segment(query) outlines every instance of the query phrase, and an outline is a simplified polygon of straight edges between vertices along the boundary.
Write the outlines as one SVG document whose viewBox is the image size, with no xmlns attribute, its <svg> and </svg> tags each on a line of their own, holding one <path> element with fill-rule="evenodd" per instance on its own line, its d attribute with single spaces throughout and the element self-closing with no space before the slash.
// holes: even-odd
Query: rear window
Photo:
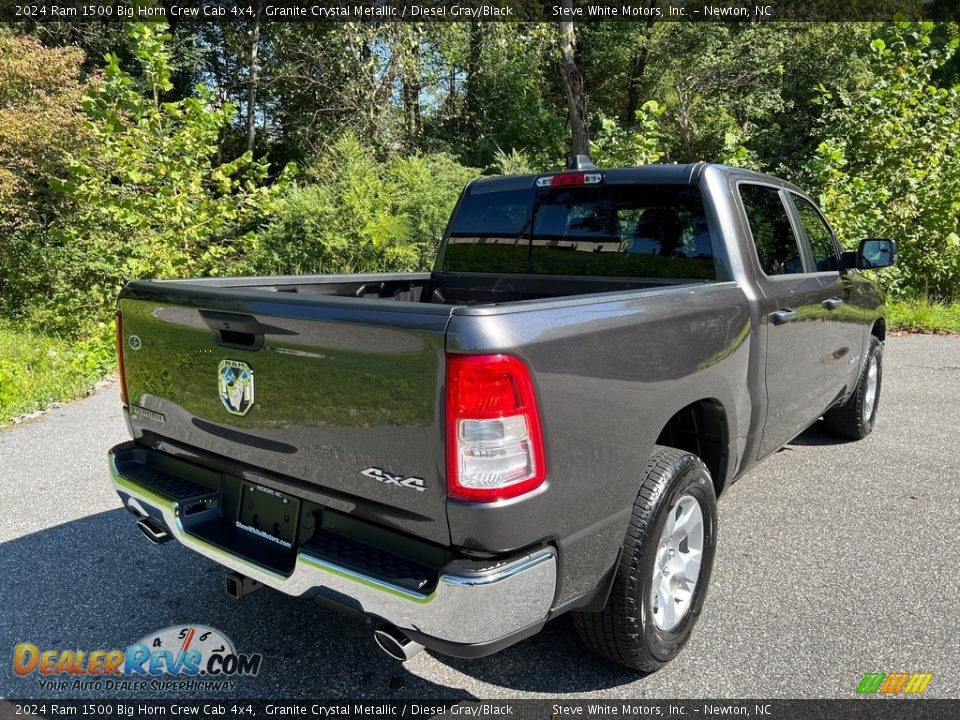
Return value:
<svg viewBox="0 0 960 720">
<path fill-rule="evenodd" d="M 698 187 L 682 185 L 604 185 L 593 187 L 530 189 L 473 194 L 463 197 L 453 222 L 442 259 L 441 270 L 473 272 L 715 279 L 713 240 Z"/>
</svg>

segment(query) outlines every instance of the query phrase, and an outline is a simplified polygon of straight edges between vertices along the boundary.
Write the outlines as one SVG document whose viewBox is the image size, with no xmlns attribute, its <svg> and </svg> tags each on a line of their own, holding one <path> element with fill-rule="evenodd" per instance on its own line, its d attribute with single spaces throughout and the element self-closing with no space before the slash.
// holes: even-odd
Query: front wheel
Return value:
<svg viewBox="0 0 960 720">
<path fill-rule="evenodd" d="M 647 672 L 659 669 L 677 655 L 690 637 L 703 605 L 714 559 L 716 538 L 716 498 L 712 479 L 706 466 L 694 455 L 671 448 L 657 446 L 646 468 L 646 474 L 635 502 L 609 598 L 605 607 L 598 613 L 574 613 L 574 624 L 583 642 L 600 655 L 633 669 Z"/>
<path fill-rule="evenodd" d="M 882 379 L 883 344 L 876 336 L 871 336 L 866 359 L 859 376 L 857 384 L 849 400 L 842 406 L 829 410 L 824 416 L 824 424 L 832 434 L 857 440 L 864 438 L 872 431 L 878 412 Z"/>
</svg>

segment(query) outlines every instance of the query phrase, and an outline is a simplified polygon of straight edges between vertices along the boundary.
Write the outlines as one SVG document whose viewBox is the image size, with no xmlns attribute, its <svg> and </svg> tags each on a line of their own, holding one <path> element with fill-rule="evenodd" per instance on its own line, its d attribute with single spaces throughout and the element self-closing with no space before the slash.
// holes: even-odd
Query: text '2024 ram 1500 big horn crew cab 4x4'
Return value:
<svg viewBox="0 0 960 720">
<path fill-rule="evenodd" d="M 680 651 L 698 617 L 710 578 L 716 539 L 716 494 L 822 416 L 830 429 L 854 439 L 869 434 L 877 414 L 885 327 L 881 294 L 859 269 L 892 264 L 895 248 L 890 240 L 864 240 L 857 252 L 841 252 L 829 225 L 805 193 L 780 180 L 733 168 L 700 164 L 602 170 L 593 168 L 547 174 L 477 179 L 462 191 L 432 273 L 130 281 L 118 302 L 118 343 L 123 399 L 133 440 L 111 449 L 114 486 L 144 535 L 158 544 L 172 538 L 228 568 L 227 590 L 237 598 L 263 585 L 360 613 L 375 621 L 379 646 L 402 660 L 424 647 L 463 658 L 489 654 L 536 633 L 545 622 L 571 610 L 584 643 L 604 656 L 638 670 L 656 669 Z"/>
</svg>

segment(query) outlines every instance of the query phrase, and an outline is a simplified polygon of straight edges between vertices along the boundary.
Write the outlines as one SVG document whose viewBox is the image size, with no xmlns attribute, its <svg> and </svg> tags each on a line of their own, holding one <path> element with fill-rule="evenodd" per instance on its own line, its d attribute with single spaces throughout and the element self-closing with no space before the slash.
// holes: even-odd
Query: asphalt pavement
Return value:
<svg viewBox="0 0 960 720">
<path fill-rule="evenodd" d="M 470 698 L 573 697 L 636 698 L 851 697 L 864 672 L 931 672 L 927 696 L 960 698 L 960 402 L 960 337 L 908 336 L 888 339 L 879 419 L 874 432 L 862 442 L 836 441 L 815 426 L 734 485 L 720 501 L 718 556 L 704 613 L 689 645 L 671 665 L 645 677 L 593 657 L 580 647 L 569 620 L 561 618 L 536 636 L 492 657 L 469 661 L 423 652 L 403 666 L 381 654 L 364 624 L 267 589 L 237 602 L 225 594 L 222 569 L 174 542 L 155 548 L 142 539 L 111 488 L 106 465 L 106 449 L 127 438 L 115 384 L 26 424 L 0 431 L 0 697 L 139 697 L 134 692 L 68 692 L 40 689 L 36 675 L 24 678 L 12 673 L 12 647 L 27 641 L 44 648 L 95 650 L 125 647 L 152 632 L 173 625 L 197 623 L 222 630 L 241 652 L 263 654 L 260 675 L 239 680 L 239 696 L 267 698 Z"/>
</svg>

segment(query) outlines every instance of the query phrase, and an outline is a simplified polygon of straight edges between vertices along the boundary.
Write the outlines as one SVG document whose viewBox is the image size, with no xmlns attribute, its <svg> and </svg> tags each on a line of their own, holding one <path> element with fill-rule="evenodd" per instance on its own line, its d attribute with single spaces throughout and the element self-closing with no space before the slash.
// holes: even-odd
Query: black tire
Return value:
<svg viewBox="0 0 960 720">
<path fill-rule="evenodd" d="M 635 670 L 650 672 L 659 669 L 676 656 L 688 640 L 700 614 L 711 575 L 716 543 L 716 496 L 710 473 L 701 460 L 694 455 L 671 448 L 656 446 L 646 468 L 645 476 L 635 503 L 613 582 L 613 586 L 605 607 L 598 613 L 573 613 L 574 626 L 586 646 L 603 657 Z M 703 551 L 699 575 L 689 609 L 676 627 L 668 631 L 660 630 L 654 621 L 650 598 L 658 542 L 669 511 L 683 495 L 691 495 L 698 501 L 704 520 Z"/>
<path fill-rule="evenodd" d="M 872 432 L 878 412 L 882 382 L 882 366 L 883 344 L 877 337 L 871 336 L 867 354 L 858 378 L 857 384 L 852 395 L 844 405 L 832 409 L 825 413 L 823 420 L 826 428 L 829 432 L 838 436 L 857 440 L 862 439 Z M 876 388 L 872 410 L 867 411 L 868 377 L 871 364 L 875 358 L 877 365 Z"/>
</svg>

